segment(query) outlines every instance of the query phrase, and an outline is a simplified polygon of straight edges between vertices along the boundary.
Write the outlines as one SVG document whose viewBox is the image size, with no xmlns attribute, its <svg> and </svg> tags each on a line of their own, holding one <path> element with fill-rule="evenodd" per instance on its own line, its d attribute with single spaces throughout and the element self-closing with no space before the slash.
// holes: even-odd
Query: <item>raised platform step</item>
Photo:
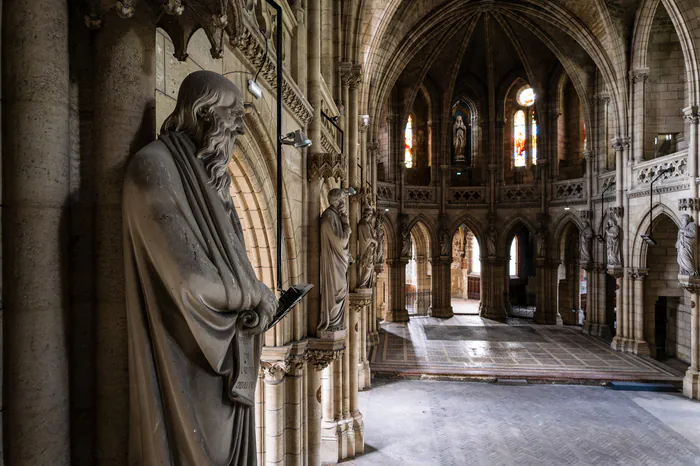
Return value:
<svg viewBox="0 0 700 466">
<path fill-rule="evenodd" d="M 676 392 L 679 390 L 673 384 L 663 383 L 654 383 L 632 382 L 616 382 L 614 381 L 609 384 L 610 388 L 614 390 L 629 391 L 661 392 Z"/>
</svg>

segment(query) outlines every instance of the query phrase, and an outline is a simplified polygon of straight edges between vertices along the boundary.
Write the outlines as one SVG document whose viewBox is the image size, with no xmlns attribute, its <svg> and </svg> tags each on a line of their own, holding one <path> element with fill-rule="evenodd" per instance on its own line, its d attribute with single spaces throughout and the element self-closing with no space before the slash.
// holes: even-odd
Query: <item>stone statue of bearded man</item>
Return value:
<svg viewBox="0 0 700 466">
<path fill-rule="evenodd" d="M 264 332 L 273 318 L 279 304 L 270 289 L 257 279 L 247 256 L 242 229 L 229 192 L 230 178 L 227 170 L 238 135 L 243 134 L 244 103 L 242 94 L 234 84 L 216 72 L 198 71 L 187 76 L 180 87 L 176 108 L 163 125 L 159 139 L 143 148 L 132 158 L 126 170 L 123 192 L 123 215 L 130 377 L 130 466 L 188 465 L 247 466 L 256 464 L 254 416 L 254 393 Z"/>
</svg>

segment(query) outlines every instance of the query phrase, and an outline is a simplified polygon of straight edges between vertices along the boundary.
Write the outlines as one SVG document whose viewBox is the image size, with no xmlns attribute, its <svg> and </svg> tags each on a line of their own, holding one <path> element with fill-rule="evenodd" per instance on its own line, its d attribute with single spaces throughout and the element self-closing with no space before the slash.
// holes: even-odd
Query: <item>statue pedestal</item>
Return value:
<svg viewBox="0 0 700 466">
<path fill-rule="evenodd" d="M 317 337 L 321 340 L 331 341 L 336 342 L 334 341 L 339 341 L 343 342 L 345 339 L 347 333 L 347 329 L 341 329 L 339 330 L 329 330 L 317 331 Z"/>
</svg>

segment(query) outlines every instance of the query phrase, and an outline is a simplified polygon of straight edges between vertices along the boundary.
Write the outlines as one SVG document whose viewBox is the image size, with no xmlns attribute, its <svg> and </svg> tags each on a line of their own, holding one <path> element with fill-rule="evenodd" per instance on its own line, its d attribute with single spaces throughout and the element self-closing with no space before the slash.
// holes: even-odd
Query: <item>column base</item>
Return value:
<svg viewBox="0 0 700 466">
<path fill-rule="evenodd" d="M 340 423 L 341 421 L 331 421 L 323 420 L 321 427 L 321 445 L 320 454 L 321 464 L 334 464 L 342 459 L 341 454 L 342 437 L 343 435 Z"/>
<path fill-rule="evenodd" d="M 447 308 L 437 308 L 431 307 L 429 312 L 430 316 L 437 318 L 452 318 L 454 315 L 453 309 L 451 306 Z"/>
<path fill-rule="evenodd" d="M 363 390 L 366 390 L 371 388 L 371 371 L 370 364 L 368 360 L 364 360 L 362 364 L 364 365 L 364 383 Z"/>
<path fill-rule="evenodd" d="M 498 321 L 505 322 L 507 319 L 507 313 L 505 308 L 499 309 L 496 308 L 483 306 L 480 309 L 479 315 L 481 318 Z"/>
<path fill-rule="evenodd" d="M 355 441 L 354 422 L 352 417 L 347 413 L 343 419 L 343 420 L 338 423 L 341 428 L 341 433 L 340 454 L 339 461 L 349 458 L 355 457 Z"/>
<path fill-rule="evenodd" d="M 628 339 L 619 336 L 615 336 L 611 343 L 611 349 L 621 352 L 629 352 L 630 343 Z"/>
<path fill-rule="evenodd" d="M 561 318 L 556 314 L 549 314 L 543 311 L 536 310 L 533 316 L 533 323 L 541 325 L 561 325 Z"/>
<path fill-rule="evenodd" d="M 683 380 L 683 394 L 688 398 L 696 400 L 700 400 L 700 372 L 690 369 L 689 368 Z"/>
<path fill-rule="evenodd" d="M 386 321 L 391 322 L 396 322 L 400 323 L 409 321 L 409 315 L 407 309 L 394 309 L 386 313 Z"/>
<path fill-rule="evenodd" d="M 637 355 L 642 356 L 650 356 L 651 354 L 650 346 L 646 341 L 630 340 L 629 343 L 629 348 L 628 346 L 629 351 Z"/>
<path fill-rule="evenodd" d="M 599 337 L 605 340 L 610 341 L 612 340 L 612 332 L 609 325 L 603 324 L 598 324 L 596 329 L 596 333 L 594 335 Z"/>
<path fill-rule="evenodd" d="M 595 324 L 584 322 L 584 323 L 582 327 L 581 332 L 588 335 L 595 335 L 595 328 L 596 324 Z"/>
<path fill-rule="evenodd" d="M 354 456 L 364 453 L 364 424 L 362 414 L 358 411 L 352 414 L 353 421 L 354 441 Z"/>
</svg>

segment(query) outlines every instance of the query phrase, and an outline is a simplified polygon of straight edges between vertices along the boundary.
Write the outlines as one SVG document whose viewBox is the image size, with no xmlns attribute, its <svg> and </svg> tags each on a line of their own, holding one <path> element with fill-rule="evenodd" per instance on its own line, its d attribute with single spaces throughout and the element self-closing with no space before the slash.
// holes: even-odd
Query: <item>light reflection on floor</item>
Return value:
<svg viewBox="0 0 700 466">
<path fill-rule="evenodd" d="M 412 318 L 408 324 L 383 323 L 380 344 L 372 350 L 370 362 L 374 373 L 415 376 L 423 374 L 432 375 L 491 377 L 517 377 L 550 380 L 583 381 L 635 380 L 680 382 L 682 373 L 650 359 L 613 351 L 605 341 L 581 333 L 579 328 L 573 327 L 535 325 L 524 319 L 509 319 L 507 323 L 494 322 L 475 316 L 456 316 L 445 320 L 428 317 Z"/>
</svg>

